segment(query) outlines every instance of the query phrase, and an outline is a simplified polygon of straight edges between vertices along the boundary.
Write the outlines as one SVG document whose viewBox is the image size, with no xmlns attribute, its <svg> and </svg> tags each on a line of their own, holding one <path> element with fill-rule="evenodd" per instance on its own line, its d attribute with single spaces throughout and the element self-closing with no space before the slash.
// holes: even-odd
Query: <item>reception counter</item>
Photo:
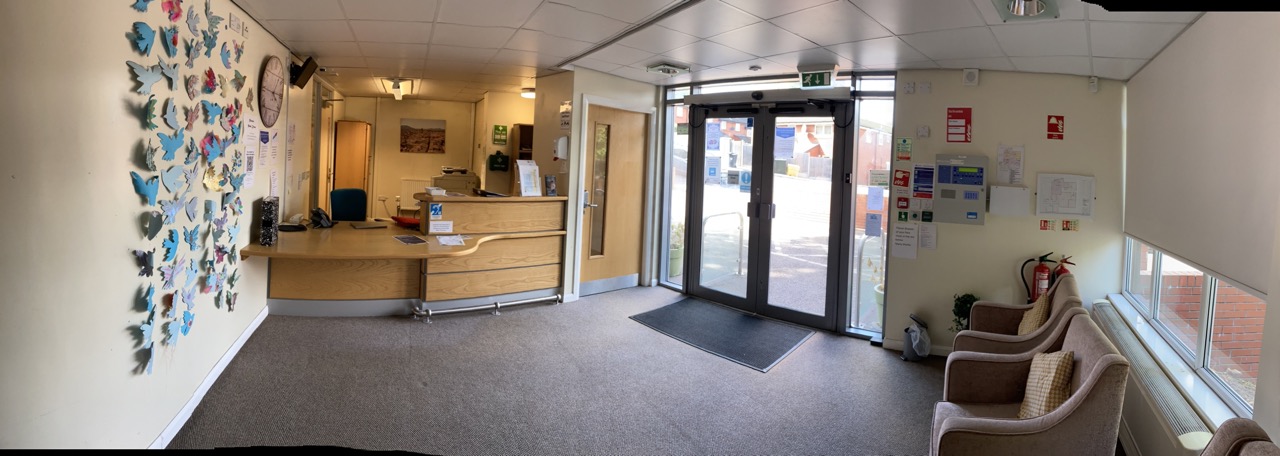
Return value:
<svg viewBox="0 0 1280 456">
<path fill-rule="evenodd" d="M 516 198 L 430 197 L 419 194 L 424 209 L 419 213 L 422 223 L 418 230 L 397 227 L 358 229 L 343 221 L 330 228 L 311 228 L 302 232 L 281 232 L 273 246 L 250 245 L 241 250 L 241 258 L 264 257 L 269 259 L 268 297 L 274 313 L 305 315 L 413 314 L 417 308 L 438 310 L 560 293 L 563 264 L 565 197 Z M 462 236 L 463 246 L 441 245 L 441 236 Z M 395 238 L 408 235 L 423 239 L 427 242 L 408 246 Z M 452 222 L 449 231 L 431 231 L 433 222 Z M 439 203 L 434 221 L 426 208 Z M 310 309 L 342 309 L 337 312 L 314 312 Z M 382 310 L 363 312 L 351 306 Z M 394 304 L 374 302 L 392 300 Z"/>
</svg>

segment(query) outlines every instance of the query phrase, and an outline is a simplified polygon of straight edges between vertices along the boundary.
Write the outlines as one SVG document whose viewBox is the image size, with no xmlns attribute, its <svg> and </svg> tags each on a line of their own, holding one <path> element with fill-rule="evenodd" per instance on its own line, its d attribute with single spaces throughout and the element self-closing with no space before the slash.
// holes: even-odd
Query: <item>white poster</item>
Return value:
<svg viewBox="0 0 1280 456">
<path fill-rule="evenodd" d="M 517 160 L 518 173 L 520 184 L 520 196 L 542 196 L 538 168 L 536 162 L 532 160 Z"/>
<path fill-rule="evenodd" d="M 1023 184 L 1023 177 L 1024 167 L 1023 162 L 1025 149 L 1023 145 L 1011 146 L 1006 146 L 1002 144 L 998 146 L 997 163 L 998 161 L 998 172 L 996 179 L 996 184 L 1015 185 Z"/>
<path fill-rule="evenodd" d="M 919 226 L 919 247 L 923 249 L 932 250 L 936 250 L 937 244 L 937 225 L 932 223 L 924 223 Z"/>
<path fill-rule="evenodd" d="M 919 224 L 915 223 L 897 222 L 892 225 L 892 243 L 890 251 L 893 257 L 908 259 L 916 259 L 917 255 L 918 239 L 919 235 L 918 228 Z"/>
<path fill-rule="evenodd" d="M 247 188 L 253 187 L 255 180 L 255 172 L 257 167 L 255 162 L 256 150 L 252 145 L 251 141 L 245 150 L 245 176 L 242 184 Z"/>
<path fill-rule="evenodd" d="M 1074 218 L 1091 218 L 1094 201 L 1094 178 L 1090 176 L 1059 174 L 1042 174 L 1038 175 L 1036 215 L 1067 216 Z"/>
</svg>

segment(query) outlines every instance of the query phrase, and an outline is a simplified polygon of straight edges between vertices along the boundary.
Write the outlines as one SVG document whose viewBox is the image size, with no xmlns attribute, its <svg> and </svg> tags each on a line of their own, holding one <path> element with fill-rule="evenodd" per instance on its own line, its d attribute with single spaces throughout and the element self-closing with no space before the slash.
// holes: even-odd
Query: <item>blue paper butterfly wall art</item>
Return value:
<svg viewBox="0 0 1280 456">
<path fill-rule="evenodd" d="M 138 280 L 138 290 L 126 299 L 129 310 L 140 313 L 126 329 L 134 336 L 135 374 L 152 375 L 157 366 L 177 355 L 178 342 L 199 337 L 196 314 L 205 313 L 201 320 L 207 322 L 213 309 L 232 311 L 237 300 L 236 279 L 240 276 L 235 258 L 244 219 L 238 197 L 228 201 L 221 192 L 202 184 L 203 170 L 223 170 L 233 190 L 252 185 L 242 161 L 243 149 L 239 134 L 246 121 L 237 108 L 251 101 L 238 99 L 247 83 L 244 75 L 261 72 L 261 62 L 241 61 L 246 45 L 245 28 L 233 28 L 222 20 L 229 14 L 215 14 L 211 0 L 135 0 L 122 6 L 134 12 L 134 17 L 120 25 L 124 31 L 122 45 L 134 55 L 125 68 L 135 85 L 121 95 L 138 108 L 138 147 L 130 154 L 142 153 L 136 170 L 129 171 L 129 188 L 139 196 L 137 238 L 126 252 L 138 269 L 121 271 L 121 280 Z M 188 90 L 188 80 L 200 83 L 199 90 Z M 160 8 L 149 8 L 153 2 Z"/>
</svg>

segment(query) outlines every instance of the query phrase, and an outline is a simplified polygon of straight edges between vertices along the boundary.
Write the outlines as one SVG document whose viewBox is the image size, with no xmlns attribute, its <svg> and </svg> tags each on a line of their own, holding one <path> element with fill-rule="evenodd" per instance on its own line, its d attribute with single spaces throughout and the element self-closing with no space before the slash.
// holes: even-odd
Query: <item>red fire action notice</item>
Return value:
<svg viewBox="0 0 1280 456">
<path fill-rule="evenodd" d="M 972 143 L 972 108 L 966 107 L 949 107 L 947 110 L 947 128 L 946 137 L 948 143 Z"/>
<path fill-rule="evenodd" d="M 1047 139 L 1054 140 L 1063 140 L 1065 135 L 1065 116 L 1057 115 L 1049 115 L 1047 121 Z"/>
</svg>

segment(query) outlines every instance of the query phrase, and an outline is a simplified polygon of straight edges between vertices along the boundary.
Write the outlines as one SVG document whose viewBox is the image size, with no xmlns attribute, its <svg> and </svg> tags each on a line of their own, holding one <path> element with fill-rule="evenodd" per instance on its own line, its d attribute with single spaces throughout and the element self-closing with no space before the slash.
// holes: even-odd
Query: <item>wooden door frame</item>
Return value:
<svg viewBox="0 0 1280 456">
<path fill-rule="evenodd" d="M 570 147 L 577 164 L 569 167 L 569 183 L 567 191 L 566 222 L 570 235 L 565 237 L 565 269 L 562 286 L 565 302 L 579 299 L 581 287 L 581 266 L 583 231 L 582 191 L 586 188 L 586 150 L 592 130 L 589 120 L 590 107 L 599 106 L 647 115 L 645 136 L 643 190 L 641 214 L 642 225 L 640 283 L 647 285 L 656 284 L 655 238 L 657 218 L 654 213 L 657 202 L 657 156 L 655 152 L 657 107 L 633 105 L 604 97 L 585 93 L 580 95 L 578 106 L 577 135 L 570 135 L 571 141 L 577 141 Z"/>
</svg>

